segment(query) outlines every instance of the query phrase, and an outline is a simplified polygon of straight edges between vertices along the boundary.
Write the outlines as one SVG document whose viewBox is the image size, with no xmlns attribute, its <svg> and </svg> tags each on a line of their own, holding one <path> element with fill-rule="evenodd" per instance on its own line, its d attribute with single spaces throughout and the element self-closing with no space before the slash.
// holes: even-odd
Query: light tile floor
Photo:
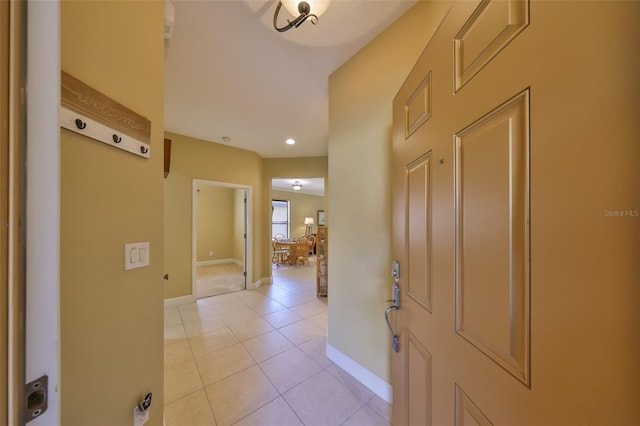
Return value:
<svg viewBox="0 0 640 426">
<path fill-rule="evenodd" d="M 215 426 L 233 425 L 256 426 L 316 425 L 321 426 L 338 425 L 361 426 L 390 424 L 391 406 L 326 358 L 325 350 L 328 313 L 326 298 L 317 298 L 315 292 L 315 264 L 302 266 L 282 266 L 273 272 L 273 283 L 255 290 L 223 294 L 165 310 L 165 397 L 164 418 L 166 426 Z"/>
</svg>

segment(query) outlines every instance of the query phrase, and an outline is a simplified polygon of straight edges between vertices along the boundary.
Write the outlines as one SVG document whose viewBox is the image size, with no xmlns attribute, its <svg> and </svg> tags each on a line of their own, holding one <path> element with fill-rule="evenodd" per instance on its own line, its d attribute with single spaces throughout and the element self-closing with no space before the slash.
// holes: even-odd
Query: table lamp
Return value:
<svg viewBox="0 0 640 426">
<path fill-rule="evenodd" d="M 313 233 L 312 231 L 312 227 L 314 223 L 314 218 L 312 217 L 305 217 L 304 222 L 304 223 L 306 226 L 305 236 L 307 236 Z"/>
</svg>

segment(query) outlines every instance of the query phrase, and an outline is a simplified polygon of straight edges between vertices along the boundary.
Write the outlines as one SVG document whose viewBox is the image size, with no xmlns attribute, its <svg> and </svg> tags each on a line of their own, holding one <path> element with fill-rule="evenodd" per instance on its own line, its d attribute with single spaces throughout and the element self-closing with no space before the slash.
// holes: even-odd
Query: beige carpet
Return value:
<svg viewBox="0 0 640 426">
<path fill-rule="evenodd" d="M 221 264 L 200 266 L 197 267 L 196 290 L 196 297 L 200 298 L 244 290 L 245 288 L 245 278 L 243 274 L 243 267 L 234 263 L 225 263 Z"/>
</svg>

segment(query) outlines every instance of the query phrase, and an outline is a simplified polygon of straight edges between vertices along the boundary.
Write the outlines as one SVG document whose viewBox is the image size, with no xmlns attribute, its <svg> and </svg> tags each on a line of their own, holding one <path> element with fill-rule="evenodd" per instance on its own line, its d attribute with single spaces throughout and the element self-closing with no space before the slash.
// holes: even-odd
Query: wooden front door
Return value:
<svg viewBox="0 0 640 426">
<path fill-rule="evenodd" d="M 15 425 L 24 423 L 25 352 L 25 254 L 26 250 L 25 231 L 25 137 L 23 126 L 25 119 L 25 106 L 23 96 L 25 85 L 24 57 L 26 53 L 26 41 L 24 29 L 26 2 L 0 2 L 0 424 Z"/>
<path fill-rule="evenodd" d="M 632 22 L 640 17 L 639 2 L 535 2 L 507 0 L 503 1 L 461 1 L 453 5 L 394 100 L 393 151 L 393 255 L 400 263 L 401 308 L 392 317 L 399 339 L 399 351 L 392 356 L 393 425 L 422 425 L 633 424 L 640 416 L 640 321 L 635 306 L 639 300 L 640 176 L 638 131 L 640 61 L 636 55 L 640 32 Z M 623 215 L 612 217 L 614 209 Z"/>
</svg>

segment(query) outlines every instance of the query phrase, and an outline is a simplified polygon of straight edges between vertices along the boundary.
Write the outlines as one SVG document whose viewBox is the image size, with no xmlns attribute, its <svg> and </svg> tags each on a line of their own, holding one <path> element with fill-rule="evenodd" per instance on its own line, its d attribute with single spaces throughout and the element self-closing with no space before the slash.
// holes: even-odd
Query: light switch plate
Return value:
<svg viewBox="0 0 640 426">
<path fill-rule="evenodd" d="M 124 245 L 124 269 L 129 270 L 150 265 L 150 242 L 141 242 L 139 243 L 128 243 Z"/>
</svg>

